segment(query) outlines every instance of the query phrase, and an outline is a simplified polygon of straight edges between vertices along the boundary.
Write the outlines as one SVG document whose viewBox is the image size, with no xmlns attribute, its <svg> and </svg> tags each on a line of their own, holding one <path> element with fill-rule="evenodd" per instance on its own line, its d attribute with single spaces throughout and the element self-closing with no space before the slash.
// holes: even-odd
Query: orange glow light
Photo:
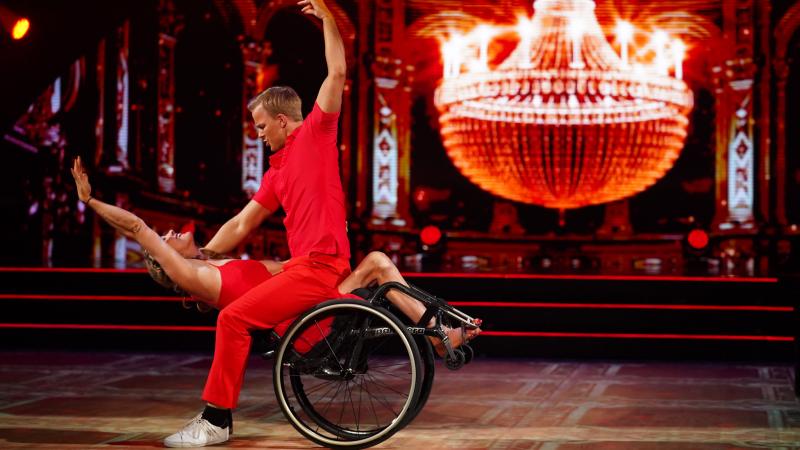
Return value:
<svg viewBox="0 0 800 450">
<path fill-rule="evenodd" d="M 13 27 L 12 32 L 12 37 L 16 40 L 22 39 L 27 33 L 30 27 L 30 23 L 28 19 L 24 18 L 19 18 L 16 22 Z"/>
</svg>

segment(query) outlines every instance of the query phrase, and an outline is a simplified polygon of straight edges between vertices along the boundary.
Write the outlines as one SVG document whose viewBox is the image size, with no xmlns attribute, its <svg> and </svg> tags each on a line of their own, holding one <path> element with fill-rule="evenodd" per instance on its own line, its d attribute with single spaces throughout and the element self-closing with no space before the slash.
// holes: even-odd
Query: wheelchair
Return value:
<svg viewBox="0 0 800 450">
<path fill-rule="evenodd" d="M 337 449 L 361 449 L 379 444 L 407 425 L 419 414 L 429 397 L 434 375 L 434 349 L 427 336 L 437 336 L 446 347 L 445 366 L 456 371 L 473 359 L 474 352 L 466 342 L 457 349 L 453 348 L 442 326 L 461 327 L 462 331 L 478 327 L 480 322 L 449 305 L 443 300 L 415 287 L 390 281 L 371 290 L 361 289 L 354 291 L 352 298 L 331 300 L 321 303 L 296 319 L 280 337 L 272 331 L 270 348 L 261 355 L 267 358 L 274 358 L 273 375 L 274 390 L 280 408 L 292 426 L 306 438 L 321 446 Z M 392 311 L 386 295 L 392 288 L 422 302 L 427 309 L 417 324 L 404 324 Z M 433 328 L 426 328 L 431 319 L 435 319 Z"/>
</svg>

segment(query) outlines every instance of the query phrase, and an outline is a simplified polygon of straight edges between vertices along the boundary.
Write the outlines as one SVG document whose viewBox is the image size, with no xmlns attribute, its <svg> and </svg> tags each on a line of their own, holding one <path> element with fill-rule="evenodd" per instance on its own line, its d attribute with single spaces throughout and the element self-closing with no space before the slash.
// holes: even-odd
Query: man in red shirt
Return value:
<svg viewBox="0 0 800 450">
<path fill-rule="evenodd" d="M 301 0 L 302 11 L 322 20 L 328 74 L 322 84 L 312 111 L 304 121 L 301 112 L 301 100 L 293 89 L 286 87 L 272 87 L 261 93 L 248 105 L 260 137 L 271 148 L 270 167 L 263 179 L 260 189 L 242 211 L 223 225 L 205 248 L 220 253 L 229 252 L 267 217 L 282 206 L 286 214 L 284 221 L 291 255 L 282 272 L 254 288 L 227 307 L 218 316 L 214 358 L 202 399 L 207 402 L 206 408 L 183 429 L 165 439 L 165 445 L 172 447 L 193 447 L 209 445 L 227 441 L 232 427 L 232 410 L 237 404 L 251 343 L 249 330 L 271 328 L 298 315 L 324 300 L 341 297 L 336 287 L 350 274 L 350 253 L 345 220 L 344 195 L 340 180 L 336 139 L 346 68 L 344 45 L 333 16 L 322 0 Z"/>
</svg>

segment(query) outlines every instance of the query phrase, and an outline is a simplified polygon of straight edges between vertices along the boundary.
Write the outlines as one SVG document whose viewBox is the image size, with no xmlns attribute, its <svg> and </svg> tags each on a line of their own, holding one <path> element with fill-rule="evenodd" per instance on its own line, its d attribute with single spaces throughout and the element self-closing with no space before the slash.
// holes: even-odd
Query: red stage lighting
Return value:
<svg viewBox="0 0 800 450">
<path fill-rule="evenodd" d="M 421 230 L 420 237 L 422 243 L 427 246 L 431 247 L 436 245 L 441 240 L 442 234 L 441 230 L 438 227 L 431 225 L 425 227 Z"/>
<path fill-rule="evenodd" d="M 709 237 L 706 231 L 699 229 L 694 229 L 688 233 L 687 240 L 688 244 L 692 249 L 697 250 L 702 250 L 706 248 L 709 243 Z"/>
</svg>

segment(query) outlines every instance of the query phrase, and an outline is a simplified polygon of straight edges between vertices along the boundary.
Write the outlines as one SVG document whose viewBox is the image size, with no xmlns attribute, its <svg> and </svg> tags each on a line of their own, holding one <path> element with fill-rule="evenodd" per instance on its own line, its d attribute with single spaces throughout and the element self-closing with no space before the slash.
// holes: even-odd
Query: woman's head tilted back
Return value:
<svg viewBox="0 0 800 450">
<path fill-rule="evenodd" d="M 195 258 L 200 254 L 198 245 L 196 244 L 193 232 L 181 232 L 177 233 L 170 229 L 167 233 L 162 236 L 163 241 L 185 258 Z"/>
<path fill-rule="evenodd" d="M 164 242 L 182 256 L 188 259 L 192 259 L 201 257 L 197 243 L 195 242 L 193 233 L 189 232 L 181 233 L 175 233 L 172 229 L 162 236 Z M 173 281 L 167 274 L 159 262 L 148 252 L 143 251 L 145 266 L 152 279 L 162 286 L 175 291 L 181 294 L 185 294 L 184 290 Z"/>
</svg>

